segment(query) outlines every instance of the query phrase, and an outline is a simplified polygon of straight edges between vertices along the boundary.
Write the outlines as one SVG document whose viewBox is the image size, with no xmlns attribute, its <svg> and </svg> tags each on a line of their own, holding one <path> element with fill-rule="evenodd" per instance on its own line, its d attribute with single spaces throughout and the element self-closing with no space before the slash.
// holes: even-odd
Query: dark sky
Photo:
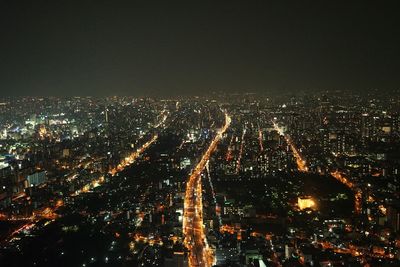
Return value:
<svg viewBox="0 0 400 267">
<path fill-rule="evenodd" d="M 200 94 L 212 91 L 234 92 L 239 91 L 263 92 L 320 89 L 365 90 L 373 88 L 391 89 L 400 87 L 400 17 L 394 1 L 308 1 L 304 0 L 290 1 L 174 1 L 98 1 L 32 1 L 2 0 L 0 4 L 0 86 L 2 95 L 148 95 Z"/>
</svg>

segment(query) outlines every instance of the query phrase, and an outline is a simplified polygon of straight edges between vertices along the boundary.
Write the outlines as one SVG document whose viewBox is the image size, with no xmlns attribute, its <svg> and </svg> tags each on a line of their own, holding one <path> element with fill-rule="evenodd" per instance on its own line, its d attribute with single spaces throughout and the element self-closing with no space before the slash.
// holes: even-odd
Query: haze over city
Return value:
<svg viewBox="0 0 400 267">
<path fill-rule="evenodd" d="M 354 90 L 363 91 L 373 89 L 387 90 L 398 89 L 400 60 L 398 49 L 400 45 L 399 23 L 395 1 L 341 1 L 317 2 L 308 1 L 264 1 L 203 1 L 194 3 L 185 1 L 116 1 L 33 1 L 24 3 L 8 1 L 2 3 L 0 12 L 1 34 L 0 86 L 7 95 L 126 95 L 143 96 L 194 95 L 206 92 L 296 92 L 300 90 Z"/>
</svg>

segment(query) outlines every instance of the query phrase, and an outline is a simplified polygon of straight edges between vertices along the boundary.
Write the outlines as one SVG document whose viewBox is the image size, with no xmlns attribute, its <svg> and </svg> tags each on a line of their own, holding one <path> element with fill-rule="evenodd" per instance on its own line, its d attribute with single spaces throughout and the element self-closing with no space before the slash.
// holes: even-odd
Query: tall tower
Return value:
<svg viewBox="0 0 400 267">
<path fill-rule="evenodd" d="M 108 112 L 108 108 L 106 106 L 105 111 L 105 123 L 108 124 L 109 122 Z"/>
</svg>

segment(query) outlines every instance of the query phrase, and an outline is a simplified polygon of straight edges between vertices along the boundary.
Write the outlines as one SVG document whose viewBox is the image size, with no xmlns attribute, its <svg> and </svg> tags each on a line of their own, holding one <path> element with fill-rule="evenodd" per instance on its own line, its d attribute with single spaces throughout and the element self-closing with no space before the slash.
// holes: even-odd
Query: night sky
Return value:
<svg viewBox="0 0 400 267">
<path fill-rule="evenodd" d="M 178 2 L 166 1 L 46 1 L 25 1 L 5 0 L 0 2 L 0 86 L 2 95 L 161 95 L 195 95 L 214 91 L 237 92 L 296 92 L 300 90 L 317 90 L 334 89 L 362 91 L 377 88 L 387 90 L 400 87 L 400 25 L 399 12 L 395 5 L 396 1 L 187 1 Z"/>
</svg>

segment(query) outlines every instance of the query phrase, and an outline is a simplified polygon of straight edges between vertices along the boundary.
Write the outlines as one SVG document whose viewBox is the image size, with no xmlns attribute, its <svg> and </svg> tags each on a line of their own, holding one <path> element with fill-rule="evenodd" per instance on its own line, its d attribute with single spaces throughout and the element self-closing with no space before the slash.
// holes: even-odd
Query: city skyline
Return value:
<svg viewBox="0 0 400 267">
<path fill-rule="evenodd" d="M 22 2 L 6 0 L 0 3 L 0 183 L 0 267 L 377 267 L 400 267 L 400 34 L 400 22 L 396 3 L 389 1 L 273 1 L 265 0 L 163 1 L 85 0 L 53 1 L 39 0 Z"/>
<path fill-rule="evenodd" d="M 300 95 L 263 96 L 255 94 L 219 95 L 170 99 L 122 97 L 2 97 L 0 101 L 0 262 L 6 266 L 153 266 L 221 267 L 240 266 L 397 266 L 400 262 L 400 201 L 399 197 L 400 149 L 400 100 L 398 95 L 384 94 L 377 91 L 367 95 L 331 92 Z"/>
</svg>

